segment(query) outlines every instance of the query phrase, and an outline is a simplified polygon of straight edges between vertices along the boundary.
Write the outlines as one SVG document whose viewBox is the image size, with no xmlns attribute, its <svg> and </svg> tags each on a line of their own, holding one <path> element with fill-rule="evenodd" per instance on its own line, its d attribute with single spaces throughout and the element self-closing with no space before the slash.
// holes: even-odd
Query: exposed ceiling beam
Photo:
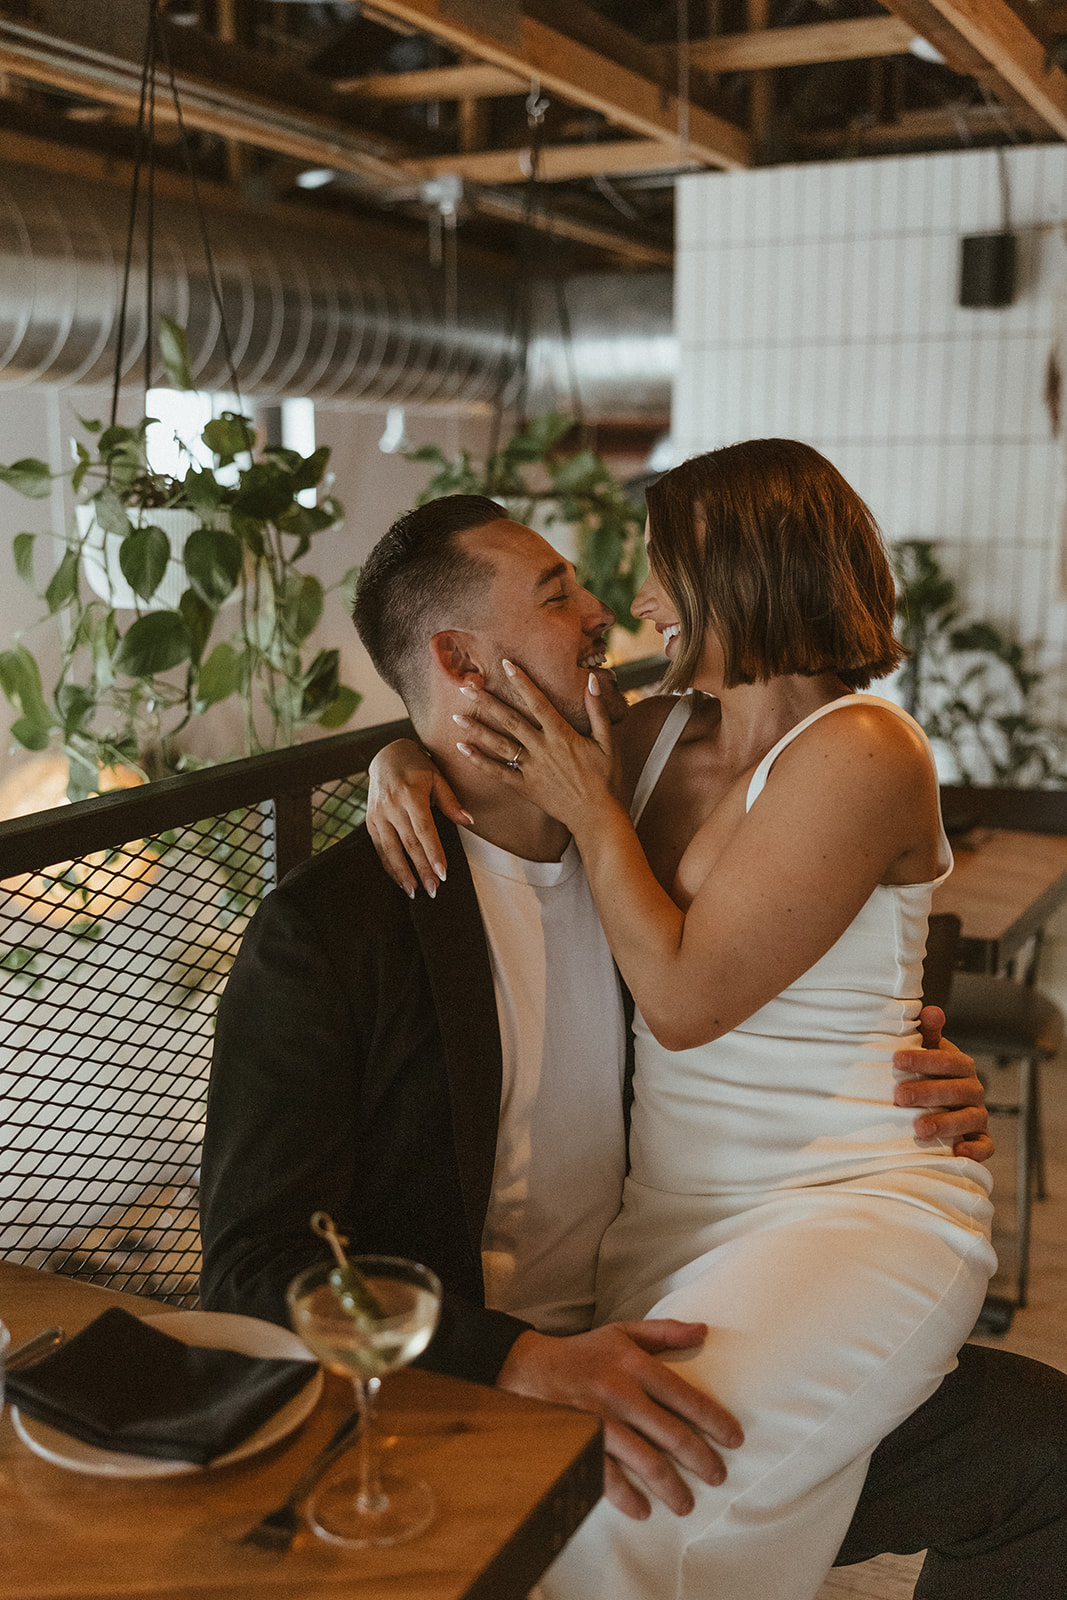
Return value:
<svg viewBox="0 0 1067 1600">
<path fill-rule="evenodd" d="M 753 32 L 694 40 L 690 46 L 691 63 L 702 70 L 716 73 L 767 69 L 829 62 L 871 58 L 907 53 L 915 34 L 914 29 L 893 15 L 788 27 L 775 27 Z M 667 47 L 673 56 L 675 47 Z"/>
<path fill-rule="evenodd" d="M 176 72 L 185 126 L 238 140 L 307 164 L 328 165 L 388 187 L 399 181 L 395 161 L 402 148 L 331 118 L 319 118 L 214 82 Z M 0 70 L 136 113 L 140 95 L 140 66 L 55 38 L 39 40 L 0 17 Z M 175 115 L 169 93 L 159 93 L 156 104 L 156 119 L 170 123 Z"/>
<path fill-rule="evenodd" d="M 662 245 L 646 242 L 632 232 L 619 231 L 591 219 L 536 207 L 530 212 L 521 196 L 498 191 L 473 189 L 465 193 L 464 200 L 480 213 L 509 223 L 520 224 L 611 253 L 630 266 L 671 268 L 674 260 L 673 248 L 667 244 Z"/>
<path fill-rule="evenodd" d="M 933 142 L 960 143 L 970 138 L 1002 134 L 1021 125 L 1026 132 L 1047 131 L 1043 122 L 1030 112 L 1030 122 L 1021 124 L 999 104 L 975 104 L 904 112 L 892 122 L 855 124 L 848 129 L 822 129 L 794 134 L 796 145 L 806 152 L 821 153 L 828 157 L 861 155 L 866 151 L 930 147 Z"/>
<path fill-rule="evenodd" d="M 526 14 L 519 19 L 516 45 L 508 44 L 444 12 L 439 0 L 375 0 L 376 10 L 424 30 L 444 42 L 525 79 L 536 78 L 545 92 L 599 112 L 614 124 L 650 139 L 676 139 L 679 119 L 677 98 L 659 82 L 645 77 Z M 735 169 L 752 165 L 752 146 L 747 131 L 693 104 L 688 109 L 688 154 L 706 165 Z"/>
<path fill-rule="evenodd" d="M 642 77 L 662 81 L 662 52 L 657 46 L 643 42 L 631 32 L 611 22 L 584 0 L 522 0 L 522 10 L 548 27 L 584 45 L 595 53 L 620 64 Z"/>
<path fill-rule="evenodd" d="M 988 84 L 990 71 L 1014 95 L 1029 104 L 1061 138 L 1067 138 L 1067 75 L 1058 67 L 1046 63 L 1046 48 L 1004 0 L 886 0 L 892 10 L 939 50 L 954 70 L 973 73 Z M 957 65 L 958 60 L 978 58 L 979 67 Z"/>
<path fill-rule="evenodd" d="M 588 177 L 675 170 L 699 164 L 686 161 L 677 142 L 630 140 L 543 147 L 539 154 L 537 173 L 539 181 L 563 181 Z M 529 181 L 533 176 L 532 150 L 528 147 L 474 152 L 464 155 L 449 155 L 403 163 L 405 170 L 414 177 L 427 179 L 453 173 L 468 181 L 491 184 L 514 184 Z"/>
<path fill-rule="evenodd" d="M 196 186 L 205 206 L 256 218 L 262 216 L 310 237 L 310 231 L 337 239 L 355 249 L 369 245 L 422 260 L 426 257 L 425 226 L 403 227 L 378 215 L 357 214 L 279 199 L 250 211 L 247 202 L 232 186 L 200 177 Z M 133 163 L 110 154 L 6 129 L 3 134 L 3 155 L 6 164 L 30 167 L 44 173 L 52 172 L 112 187 L 128 198 L 133 174 Z M 193 199 L 188 175 L 156 164 L 153 179 L 154 190 L 161 199 L 188 204 Z M 493 250 L 463 241 L 463 260 L 473 261 L 482 269 L 495 272 L 510 271 L 513 264 L 510 252 Z"/>
<path fill-rule="evenodd" d="M 669 246 L 645 241 L 619 221 L 620 227 L 538 206 L 530 216 L 522 198 L 472 186 L 465 194 L 464 203 L 474 212 L 510 223 L 517 223 L 609 253 L 630 267 L 671 267 L 674 254 Z M 370 243 L 384 250 L 398 250 L 421 258 L 425 253 L 425 230 L 408 230 L 385 221 L 279 200 L 255 213 L 267 216 L 303 233 L 324 232 L 356 247 Z M 6 129 L 2 138 L 5 161 L 104 183 L 128 193 L 133 173 L 133 163 L 96 151 L 59 143 Z M 205 204 L 248 214 L 248 205 L 232 187 L 200 179 L 197 186 Z M 189 202 L 192 193 L 186 175 L 156 166 L 153 185 L 160 197 Z M 496 273 L 515 269 L 511 254 L 463 243 L 464 258 Z M 397 181 L 415 193 L 411 176 L 398 170 Z"/>
<path fill-rule="evenodd" d="M 473 63 L 459 66 L 333 80 L 333 91 L 379 101 L 424 102 L 459 99 L 488 99 L 526 94 L 530 81 L 486 63 Z"/>
</svg>

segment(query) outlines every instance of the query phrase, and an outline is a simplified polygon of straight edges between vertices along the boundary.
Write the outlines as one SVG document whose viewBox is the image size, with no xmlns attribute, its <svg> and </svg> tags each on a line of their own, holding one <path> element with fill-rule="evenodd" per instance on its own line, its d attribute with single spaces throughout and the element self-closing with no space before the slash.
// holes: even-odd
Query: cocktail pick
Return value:
<svg viewBox="0 0 1067 1600">
<path fill-rule="evenodd" d="M 348 1238 L 339 1234 L 331 1217 L 323 1211 L 317 1211 L 310 1219 L 311 1231 L 328 1242 L 338 1265 L 330 1273 L 329 1281 L 331 1288 L 348 1314 L 361 1321 L 383 1321 L 387 1314 L 364 1276 L 347 1258 L 344 1248 L 349 1242 Z"/>
</svg>

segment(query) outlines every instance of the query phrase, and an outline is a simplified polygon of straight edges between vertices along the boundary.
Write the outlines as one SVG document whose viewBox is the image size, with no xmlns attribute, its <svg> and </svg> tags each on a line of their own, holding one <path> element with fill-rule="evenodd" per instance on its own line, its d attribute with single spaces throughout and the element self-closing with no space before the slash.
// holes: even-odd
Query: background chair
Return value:
<svg viewBox="0 0 1067 1600">
<path fill-rule="evenodd" d="M 1017 1238 L 1016 1306 L 1026 1306 L 1028 1289 L 1031 1210 L 1033 1194 L 1043 1199 L 1046 1193 L 1040 1119 L 1040 1066 L 1057 1055 L 1064 1039 L 1064 1016 L 1054 1003 L 1029 984 L 1009 978 L 954 971 L 953 962 L 960 924 L 954 913 L 932 915 L 924 974 L 924 1001 L 940 1005 L 946 1014 L 945 1035 L 974 1058 L 990 1058 L 998 1069 L 1017 1063 L 1018 1089 L 1015 1101 L 989 1101 L 990 1115 L 1012 1115 L 1017 1121 L 1016 1170 Z"/>
</svg>

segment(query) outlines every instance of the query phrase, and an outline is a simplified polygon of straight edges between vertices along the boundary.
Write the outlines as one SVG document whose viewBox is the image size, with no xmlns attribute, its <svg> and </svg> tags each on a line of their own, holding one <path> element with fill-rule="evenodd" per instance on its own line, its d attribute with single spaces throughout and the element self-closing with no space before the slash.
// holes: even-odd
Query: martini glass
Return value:
<svg viewBox="0 0 1067 1600">
<path fill-rule="evenodd" d="M 383 1470 L 375 1428 L 375 1402 L 382 1376 L 411 1362 L 426 1348 L 435 1329 L 440 1311 L 441 1285 L 433 1272 L 417 1263 L 393 1256 L 351 1256 L 350 1263 L 368 1282 L 376 1313 L 349 1311 L 331 1283 L 332 1263 L 324 1262 L 303 1270 L 288 1287 L 287 1298 L 292 1326 L 306 1345 L 331 1371 L 352 1379 L 361 1420 L 358 1475 L 325 1486 L 309 1505 L 308 1516 L 313 1528 L 328 1540 L 353 1547 L 388 1546 L 415 1537 L 431 1523 L 436 1508 L 429 1486 L 423 1481 Z"/>
</svg>

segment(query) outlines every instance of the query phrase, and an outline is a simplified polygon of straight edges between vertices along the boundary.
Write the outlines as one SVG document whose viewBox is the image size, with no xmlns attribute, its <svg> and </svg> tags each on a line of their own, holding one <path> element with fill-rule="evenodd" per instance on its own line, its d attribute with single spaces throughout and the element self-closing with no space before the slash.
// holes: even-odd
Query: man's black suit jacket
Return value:
<svg viewBox="0 0 1067 1600">
<path fill-rule="evenodd" d="M 385 876 L 364 828 L 296 869 L 265 899 L 248 928 L 219 1008 L 200 1184 L 203 1247 L 202 1302 L 208 1310 L 235 1311 L 285 1323 L 284 1287 L 322 1248 L 308 1228 L 313 1211 L 329 1211 L 355 1251 L 396 1254 L 420 1260 L 438 1272 L 446 1292 L 440 1329 L 421 1364 L 490 1384 L 526 1323 L 484 1307 L 480 1244 L 494 1167 L 502 1077 L 500 1036 L 485 936 L 464 852 L 455 830 L 441 821 L 450 870 L 434 901 L 420 892 L 413 902 Z"/>
</svg>

